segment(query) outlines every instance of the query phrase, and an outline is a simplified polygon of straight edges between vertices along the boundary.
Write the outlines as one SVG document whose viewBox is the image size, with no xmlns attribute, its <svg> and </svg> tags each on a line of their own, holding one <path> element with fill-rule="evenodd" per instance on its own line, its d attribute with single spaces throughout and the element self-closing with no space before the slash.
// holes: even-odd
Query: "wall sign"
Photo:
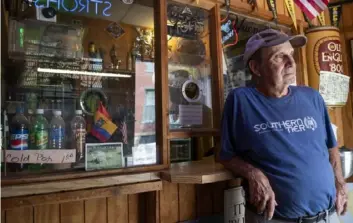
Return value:
<svg viewBox="0 0 353 223">
<path fill-rule="evenodd" d="M 235 21 L 230 19 L 228 16 L 221 21 L 221 24 L 222 42 L 224 48 L 231 46 L 236 45 L 238 41 L 238 35 L 235 24 Z"/>
<path fill-rule="evenodd" d="M 324 37 L 322 38 L 315 44 L 314 49 L 314 63 L 317 73 L 320 73 L 320 71 L 326 71 L 343 74 L 343 67 L 342 58 L 341 45 L 339 37 L 335 37 L 331 36 L 333 37 Z"/>
<path fill-rule="evenodd" d="M 47 8 L 54 5 L 57 10 L 62 10 L 66 12 L 81 12 L 89 14 L 89 13 L 93 13 L 96 15 L 111 16 L 110 9 L 112 7 L 112 3 L 108 0 L 76 0 L 70 1 L 69 5 L 67 0 L 36 0 L 35 3 L 35 7 L 38 8 Z"/>
</svg>

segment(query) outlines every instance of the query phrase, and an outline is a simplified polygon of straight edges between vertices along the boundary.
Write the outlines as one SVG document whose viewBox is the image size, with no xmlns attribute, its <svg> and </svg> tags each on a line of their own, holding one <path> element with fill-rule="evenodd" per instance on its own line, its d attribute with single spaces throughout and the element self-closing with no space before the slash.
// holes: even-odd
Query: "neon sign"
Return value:
<svg viewBox="0 0 353 223">
<path fill-rule="evenodd" d="M 73 2 L 73 6 L 69 7 L 67 2 L 69 1 L 65 0 L 44 0 L 45 1 L 43 4 L 43 0 L 37 0 L 35 2 L 35 6 L 38 8 L 45 8 L 49 7 L 54 4 L 58 10 L 62 9 L 66 12 L 75 12 L 94 13 L 97 15 L 102 15 L 107 17 L 112 15 L 109 12 L 112 6 L 111 2 L 107 0 L 72 0 L 69 2 Z M 92 7 L 93 5 L 93 9 L 92 11 Z"/>
</svg>

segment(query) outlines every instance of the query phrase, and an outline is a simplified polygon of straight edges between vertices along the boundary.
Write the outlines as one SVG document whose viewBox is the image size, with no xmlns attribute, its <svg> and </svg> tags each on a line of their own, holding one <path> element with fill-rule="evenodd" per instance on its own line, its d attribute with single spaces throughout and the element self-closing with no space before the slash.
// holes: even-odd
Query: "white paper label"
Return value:
<svg viewBox="0 0 353 223">
<path fill-rule="evenodd" d="M 67 150 L 64 149 L 60 150 L 49 149 L 45 150 L 9 150 L 3 151 L 1 159 L 3 163 L 4 157 L 6 157 L 6 162 L 9 163 L 32 163 L 53 164 L 58 163 L 56 164 L 65 163 L 72 163 L 76 162 L 76 151 L 75 149 Z"/>
<path fill-rule="evenodd" d="M 321 71 L 320 74 L 320 80 L 319 91 L 327 105 L 337 105 L 344 106 L 347 101 L 349 90 L 349 83 L 350 77 L 347 76 L 342 74 L 331 72 L 325 71 Z"/>
<path fill-rule="evenodd" d="M 133 163 L 134 166 L 138 165 L 155 164 L 156 162 L 156 143 L 151 143 L 147 144 L 141 144 L 136 147 L 132 147 Z"/>
<path fill-rule="evenodd" d="M 179 114 L 180 124 L 183 125 L 202 125 L 202 120 L 203 114 L 202 109 L 202 105 L 179 105 Z"/>
</svg>

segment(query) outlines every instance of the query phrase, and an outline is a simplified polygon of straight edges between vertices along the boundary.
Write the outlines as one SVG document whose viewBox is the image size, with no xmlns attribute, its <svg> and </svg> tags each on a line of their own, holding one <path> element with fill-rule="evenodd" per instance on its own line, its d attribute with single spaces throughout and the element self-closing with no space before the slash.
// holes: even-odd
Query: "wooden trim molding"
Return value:
<svg viewBox="0 0 353 223">
<path fill-rule="evenodd" d="M 91 178 L 61 181 L 59 182 L 46 182 L 30 184 L 19 185 L 13 186 L 6 186 L 1 188 L 1 197 L 4 198 L 22 196 L 34 195 L 39 194 L 54 193 L 66 191 L 70 191 L 88 189 L 103 187 L 135 183 L 151 181 L 160 179 L 158 173 L 139 173 L 141 174 L 124 175 L 104 177 L 97 177 Z"/>
<path fill-rule="evenodd" d="M 47 204 L 53 204 L 83 200 L 98 198 L 102 198 L 111 197 L 119 195 L 135 194 L 154 191 L 158 191 L 162 190 L 162 180 L 157 180 L 157 181 L 115 186 L 101 188 L 80 190 L 74 191 L 52 193 L 40 195 L 27 196 L 23 196 L 7 198 L 1 198 L 1 204 L 2 210 L 17 208 L 24 206 L 33 206 Z"/>
</svg>

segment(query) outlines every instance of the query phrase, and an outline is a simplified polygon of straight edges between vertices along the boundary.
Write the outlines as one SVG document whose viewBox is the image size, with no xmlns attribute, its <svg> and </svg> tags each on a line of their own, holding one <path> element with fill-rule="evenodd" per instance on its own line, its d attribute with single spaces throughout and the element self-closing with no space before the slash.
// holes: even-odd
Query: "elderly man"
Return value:
<svg viewBox="0 0 353 223">
<path fill-rule="evenodd" d="M 249 195 L 245 218 L 247 223 L 276 222 L 324 222 L 339 223 L 336 212 L 343 215 L 347 207 L 347 193 L 345 181 L 342 175 L 340 157 L 337 144 L 323 99 L 317 91 L 311 88 L 300 86 L 296 87 L 290 85 L 296 80 L 296 64 L 293 57 L 294 49 L 306 45 L 306 36 L 290 36 L 272 29 L 267 29 L 252 36 L 247 42 L 244 57 L 244 61 L 252 72 L 254 82 L 254 86 L 237 88 L 230 92 L 226 100 L 222 122 L 222 146 L 219 156 L 221 163 L 236 175 L 241 176 L 247 180 L 248 185 L 246 189 Z"/>
</svg>

